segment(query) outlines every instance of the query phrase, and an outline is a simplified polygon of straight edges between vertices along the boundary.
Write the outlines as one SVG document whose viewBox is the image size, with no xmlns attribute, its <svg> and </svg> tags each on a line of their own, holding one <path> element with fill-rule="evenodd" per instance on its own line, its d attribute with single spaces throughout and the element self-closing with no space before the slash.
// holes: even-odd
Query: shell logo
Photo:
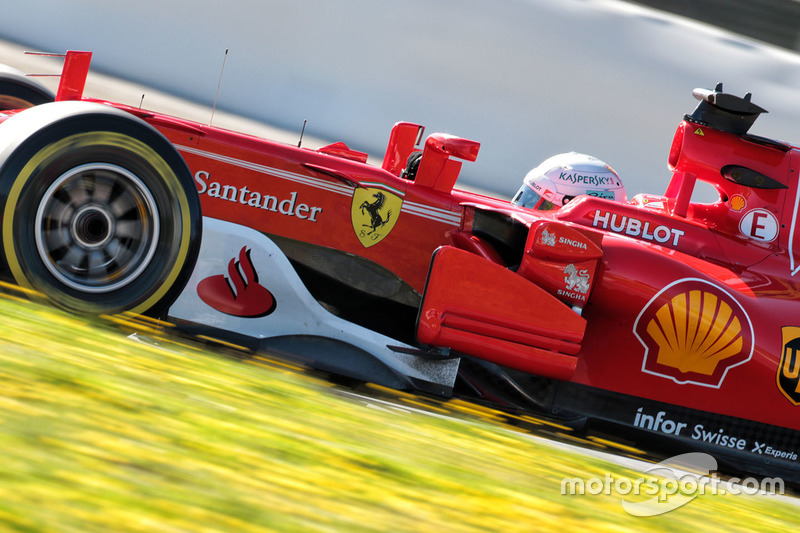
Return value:
<svg viewBox="0 0 800 533">
<path fill-rule="evenodd" d="M 746 202 L 745 198 L 741 195 L 736 194 L 730 197 L 730 206 L 734 211 L 739 212 L 743 210 L 746 206 Z"/>
<path fill-rule="evenodd" d="M 719 388 L 730 369 L 750 361 L 753 351 L 753 330 L 751 321 L 741 305 L 724 289 L 706 281 L 698 279 L 684 279 L 667 286 L 652 298 L 640 313 L 634 325 L 634 333 L 645 348 L 642 372 L 666 378 L 681 384 L 692 384 L 715 388 Z"/>
</svg>

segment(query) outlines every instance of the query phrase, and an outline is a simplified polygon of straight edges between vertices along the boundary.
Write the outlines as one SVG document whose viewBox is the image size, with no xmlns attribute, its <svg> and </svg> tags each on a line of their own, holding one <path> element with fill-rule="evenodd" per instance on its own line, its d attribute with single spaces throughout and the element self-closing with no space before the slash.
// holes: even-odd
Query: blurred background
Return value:
<svg viewBox="0 0 800 533">
<path fill-rule="evenodd" d="M 724 82 L 726 91 L 740 95 L 752 91 L 754 102 L 770 111 L 755 124 L 752 133 L 782 140 L 800 142 L 800 60 L 797 56 L 800 6 L 795 0 L 692 0 L 623 2 L 615 0 L 404 0 L 340 0 L 332 3 L 319 0 L 187 0 L 120 2 L 89 0 L 25 0 L 3 14 L 0 37 L 39 51 L 93 50 L 93 69 L 212 106 L 219 86 L 217 108 L 298 132 L 307 119 L 306 134 L 345 142 L 353 148 L 382 156 L 392 124 L 402 120 L 425 124 L 428 133 L 442 131 L 482 142 L 477 162 L 465 164 L 460 182 L 506 196 L 513 194 L 527 171 L 549 155 L 574 149 L 605 160 L 621 174 L 630 196 L 642 192 L 663 193 L 670 175 L 665 162 L 676 125 L 697 104 L 690 91 Z M 138 106 L 142 93 L 133 93 L 120 101 Z"/>
</svg>

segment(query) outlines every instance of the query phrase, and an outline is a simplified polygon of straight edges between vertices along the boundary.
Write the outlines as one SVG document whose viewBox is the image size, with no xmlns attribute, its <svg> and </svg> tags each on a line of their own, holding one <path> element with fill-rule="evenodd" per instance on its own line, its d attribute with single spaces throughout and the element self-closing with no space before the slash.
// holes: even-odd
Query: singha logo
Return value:
<svg viewBox="0 0 800 533">
<path fill-rule="evenodd" d="M 590 277 L 587 270 L 578 270 L 574 264 L 569 264 L 564 270 L 565 277 L 564 280 L 567 290 L 577 292 L 583 294 L 587 294 L 590 288 Z"/>
<path fill-rule="evenodd" d="M 553 247 L 556 241 L 556 237 L 554 233 L 550 233 L 547 229 L 544 229 L 541 234 L 541 238 L 542 244 Z"/>
<path fill-rule="evenodd" d="M 237 317 L 252 318 L 265 316 L 274 311 L 276 304 L 275 299 L 268 289 L 258 283 L 258 276 L 250 256 L 250 251 L 244 246 L 239 253 L 238 259 L 232 258 L 228 265 L 228 275 L 215 275 L 204 279 L 197 285 L 197 293 L 203 302 L 220 312 Z"/>
</svg>

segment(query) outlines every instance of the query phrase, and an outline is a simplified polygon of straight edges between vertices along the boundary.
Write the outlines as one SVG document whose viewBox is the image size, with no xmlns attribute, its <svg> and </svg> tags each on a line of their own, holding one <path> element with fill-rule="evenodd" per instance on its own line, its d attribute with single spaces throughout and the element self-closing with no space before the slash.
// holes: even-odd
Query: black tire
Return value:
<svg viewBox="0 0 800 533">
<path fill-rule="evenodd" d="M 38 105 L 55 101 L 55 95 L 43 85 L 34 80 L 26 76 L 20 71 L 4 65 L 0 65 L 0 111 L 14 109 L 26 109 Z"/>
<path fill-rule="evenodd" d="M 57 102 L 25 110 L 0 125 L 0 203 L 2 210 L 2 246 L 7 268 L 16 283 L 38 292 L 59 306 L 79 313 L 110 314 L 126 311 L 158 316 L 179 294 L 191 274 L 199 249 L 202 224 L 199 199 L 188 167 L 173 146 L 157 130 L 135 117 L 107 106 L 82 102 Z"/>
</svg>

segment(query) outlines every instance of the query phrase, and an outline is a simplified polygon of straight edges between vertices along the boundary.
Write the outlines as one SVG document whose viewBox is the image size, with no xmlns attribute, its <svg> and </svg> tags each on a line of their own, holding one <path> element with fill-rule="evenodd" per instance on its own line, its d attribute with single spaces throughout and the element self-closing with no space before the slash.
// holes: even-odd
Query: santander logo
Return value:
<svg viewBox="0 0 800 533">
<path fill-rule="evenodd" d="M 227 275 L 215 275 L 204 279 L 197 285 L 197 293 L 201 300 L 213 308 L 223 313 L 237 317 L 252 318 L 265 316 L 274 311 L 276 304 L 274 297 L 268 289 L 258 283 L 258 275 L 250 257 L 250 250 L 244 247 L 239 252 L 238 261 L 235 257 L 229 261 Z"/>
</svg>

